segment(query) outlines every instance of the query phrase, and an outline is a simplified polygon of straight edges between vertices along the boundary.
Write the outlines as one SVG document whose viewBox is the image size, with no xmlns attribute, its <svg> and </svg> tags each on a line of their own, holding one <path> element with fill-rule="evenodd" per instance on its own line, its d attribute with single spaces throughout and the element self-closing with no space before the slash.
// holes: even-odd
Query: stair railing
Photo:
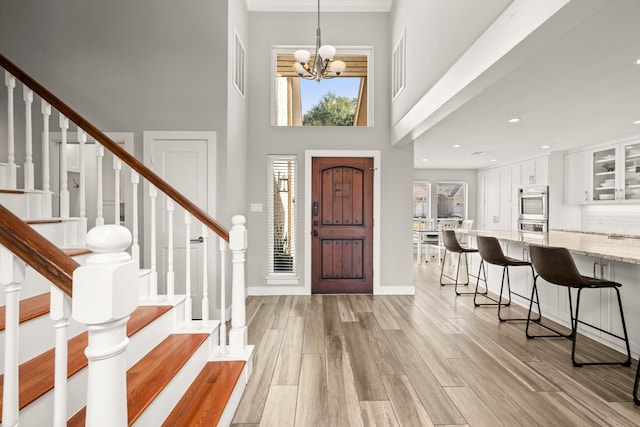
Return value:
<svg viewBox="0 0 640 427">
<path fill-rule="evenodd" d="M 33 190 L 41 194 L 38 204 L 40 214 L 51 214 L 52 198 L 49 164 L 49 123 L 53 108 L 59 112 L 59 125 L 64 145 L 67 141 L 70 122 L 77 126 L 77 137 L 81 153 L 85 148 L 87 135 L 97 143 L 97 163 L 98 177 L 95 191 L 97 198 L 96 226 L 104 224 L 103 191 L 100 170 L 102 166 L 103 147 L 113 154 L 115 177 L 119 181 L 122 162 L 131 169 L 132 203 L 134 208 L 131 253 L 134 263 L 140 267 L 138 237 L 137 198 L 140 177 L 147 179 L 151 204 L 150 218 L 151 224 L 151 247 L 146 249 L 150 254 L 149 290 L 145 297 L 152 299 L 158 295 L 158 275 L 165 273 L 157 271 L 156 209 L 158 190 L 165 194 L 164 203 L 170 218 L 176 203 L 185 209 L 185 222 L 189 223 L 194 219 L 201 223 L 204 249 L 207 254 L 209 242 L 208 230 L 212 230 L 218 237 L 220 244 L 220 320 L 218 344 L 213 357 L 230 358 L 243 358 L 250 354 L 247 338 L 245 307 L 245 254 L 247 246 L 246 220 L 242 215 L 232 217 L 232 227 L 229 232 L 201 209 L 127 151 L 1 54 L 0 66 L 5 69 L 5 85 L 7 89 L 8 115 L 8 155 L 0 181 L 5 187 L 16 188 L 18 180 L 15 153 L 13 94 L 17 80 L 24 86 L 25 115 L 29 115 L 29 129 L 31 125 L 30 112 L 34 94 L 40 97 L 43 127 L 42 156 L 42 190 Z M 80 212 L 75 233 L 79 244 L 83 244 L 87 230 L 85 166 L 83 153 L 80 165 Z M 232 251 L 231 300 L 231 328 L 227 345 L 226 318 L 226 248 Z M 60 217 L 66 218 L 70 217 L 65 154 L 61 156 Z M 208 276 L 209 272 L 205 261 L 203 271 L 202 321 L 207 324 L 210 320 L 209 309 Z M 25 184 L 34 182 L 31 149 L 25 147 Z M 174 295 L 173 259 L 166 270 L 168 299 Z M 63 303 L 52 315 L 57 325 L 66 323 Z M 119 224 L 119 186 L 116 180 L 116 202 L 114 221 Z M 190 303 L 185 309 L 184 326 L 192 323 Z M 191 287 L 190 265 L 185 265 L 187 287 Z M 17 400 L 17 394 L 11 397 L 5 388 L 2 402 L 12 399 Z M 169 244 L 169 257 L 173 258 L 173 245 Z M 68 289 L 62 291 L 70 296 L 71 285 Z M 36 251 L 37 246 L 30 246 L 29 251 Z M 184 297 L 188 302 L 192 296 L 188 294 Z M 60 420 L 66 419 L 66 414 L 62 414 Z M 67 407 L 56 402 L 56 406 Z M 30 129 L 25 134 L 33 133 Z"/>
</svg>

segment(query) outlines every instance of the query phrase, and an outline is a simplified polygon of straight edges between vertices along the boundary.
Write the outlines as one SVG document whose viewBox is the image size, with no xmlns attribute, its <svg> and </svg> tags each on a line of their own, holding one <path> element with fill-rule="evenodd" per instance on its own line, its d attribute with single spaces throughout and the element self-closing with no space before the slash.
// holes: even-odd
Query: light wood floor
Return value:
<svg viewBox="0 0 640 427">
<path fill-rule="evenodd" d="M 438 285 L 437 263 L 415 266 L 416 296 L 303 296 L 249 297 L 248 302 L 249 342 L 255 345 L 254 371 L 233 421 L 233 426 L 446 426 L 459 425 L 482 426 L 640 426 L 640 407 L 634 405 L 631 397 L 636 361 L 631 367 L 609 366 L 572 367 L 570 360 L 571 342 L 565 339 L 525 339 L 523 322 L 499 323 L 495 308 L 474 308 L 471 296 L 455 296 L 452 288 Z M 617 356 L 599 344 L 582 339 L 590 354 Z M 525 315 L 524 310 L 512 308 L 504 314 Z"/>
</svg>

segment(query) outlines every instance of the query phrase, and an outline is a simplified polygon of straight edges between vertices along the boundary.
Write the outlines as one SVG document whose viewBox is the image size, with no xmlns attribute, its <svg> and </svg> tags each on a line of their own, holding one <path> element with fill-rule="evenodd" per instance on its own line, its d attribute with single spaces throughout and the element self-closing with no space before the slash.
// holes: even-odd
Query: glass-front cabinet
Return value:
<svg viewBox="0 0 640 427">
<path fill-rule="evenodd" d="M 623 153 L 624 157 L 624 182 L 622 187 L 623 189 L 623 200 L 633 200 L 640 201 L 640 141 L 636 141 L 624 144 L 624 149 Z"/>
<path fill-rule="evenodd" d="M 592 151 L 592 171 L 593 175 L 591 196 L 593 201 L 612 201 L 617 199 L 618 189 L 616 181 L 617 159 L 617 146 L 600 149 Z"/>
<path fill-rule="evenodd" d="M 591 202 L 617 202 L 640 203 L 640 139 L 607 147 L 593 150 L 591 158 L 592 175 Z"/>
</svg>

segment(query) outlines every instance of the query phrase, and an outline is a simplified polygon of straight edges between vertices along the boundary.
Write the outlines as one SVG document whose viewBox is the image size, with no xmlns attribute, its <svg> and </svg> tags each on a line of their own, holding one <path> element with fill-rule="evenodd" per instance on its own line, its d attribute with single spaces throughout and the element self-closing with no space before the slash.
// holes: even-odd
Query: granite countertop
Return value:
<svg viewBox="0 0 640 427">
<path fill-rule="evenodd" d="M 488 231 L 480 230 L 471 230 L 468 234 L 495 237 L 500 240 L 525 244 L 536 244 L 546 246 L 553 246 L 566 247 L 571 253 L 633 264 L 640 264 L 640 236 L 634 235 L 594 233 L 590 232 L 568 231 L 553 230 L 547 233 L 539 233 L 492 230 Z"/>
</svg>

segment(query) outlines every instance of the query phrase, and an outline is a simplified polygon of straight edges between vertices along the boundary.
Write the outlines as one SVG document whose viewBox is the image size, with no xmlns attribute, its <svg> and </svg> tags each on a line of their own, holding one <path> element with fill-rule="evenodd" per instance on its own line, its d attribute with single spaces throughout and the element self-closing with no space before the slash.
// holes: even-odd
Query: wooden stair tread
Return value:
<svg viewBox="0 0 640 427">
<path fill-rule="evenodd" d="M 19 408 L 22 409 L 46 393 L 53 389 L 54 379 L 55 349 L 52 348 L 20 365 L 19 370 Z M 84 332 L 68 340 L 68 355 L 67 374 L 69 378 L 89 365 L 84 352 L 88 344 L 88 333 Z M 172 308 L 171 306 L 139 306 L 132 314 L 127 324 L 127 336 L 131 336 Z M 3 375 L 0 375 L 0 398 L 3 394 Z M 0 422 L 1 418 L 2 401 L 0 400 Z"/>
<path fill-rule="evenodd" d="M 69 256 L 73 257 L 92 253 L 92 251 L 86 248 L 68 248 L 62 250 Z"/>
<path fill-rule="evenodd" d="M 220 419 L 245 365 L 245 361 L 230 361 L 226 362 L 208 362 L 201 372 L 162 425 L 167 427 L 190 426 L 216 426 Z"/>
<path fill-rule="evenodd" d="M 26 223 L 30 225 L 45 224 L 63 223 L 61 219 L 42 219 L 40 220 L 25 220 Z"/>
<path fill-rule="evenodd" d="M 50 295 L 48 292 L 43 294 L 20 300 L 19 304 L 19 324 L 33 319 L 48 313 L 50 308 Z M 0 331 L 5 331 L 6 313 L 6 306 L 0 306 Z"/>
<path fill-rule="evenodd" d="M 20 190 L 4 189 L 0 189 L 0 193 L 13 194 L 24 194 L 25 192 L 26 191 Z"/>
<path fill-rule="evenodd" d="M 151 351 L 142 359 L 127 371 L 127 389 L 128 425 L 132 425 L 148 406 L 152 402 L 203 343 L 208 339 L 209 334 L 173 334 L 168 337 Z M 86 406 L 73 416 L 67 423 L 68 427 L 85 426 Z"/>
</svg>

